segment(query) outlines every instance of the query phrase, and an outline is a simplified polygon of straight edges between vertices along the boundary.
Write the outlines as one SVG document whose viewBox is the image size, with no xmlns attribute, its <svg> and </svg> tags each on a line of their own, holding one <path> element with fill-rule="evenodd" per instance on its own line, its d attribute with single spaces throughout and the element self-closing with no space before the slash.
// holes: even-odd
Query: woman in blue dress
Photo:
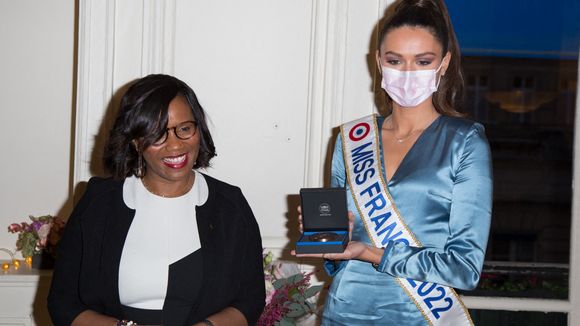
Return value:
<svg viewBox="0 0 580 326">
<path fill-rule="evenodd" d="M 322 325 L 472 325 L 471 317 L 452 288 L 467 290 L 475 288 L 478 283 L 484 259 L 490 224 L 492 200 L 492 176 L 490 150 L 482 125 L 462 118 L 458 110 L 462 103 L 463 81 L 461 72 L 459 47 L 445 6 L 440 0 L 403 0 L 398 3 L 380 30 L 377 61 L 391 114 L 386 117 L 372 117 L 344 125 L 334 148 L 331 187 L 346 187 L 351 221 L 351 241 L 343 254 L 314 255 L 325 259 L 325 268 L 333 278 L 323 313 Z M 376 160 L 363 152 L 372 148 L 372 124 L 376 125 Z M 369 137 L 369 143 L 359 146 L 354 141 L 360 141 L 365 136 Z M 370 186 L 358 185 L 373 180 Z M 379 188 L 385 188 L 381 196 Z"/>
</svg>

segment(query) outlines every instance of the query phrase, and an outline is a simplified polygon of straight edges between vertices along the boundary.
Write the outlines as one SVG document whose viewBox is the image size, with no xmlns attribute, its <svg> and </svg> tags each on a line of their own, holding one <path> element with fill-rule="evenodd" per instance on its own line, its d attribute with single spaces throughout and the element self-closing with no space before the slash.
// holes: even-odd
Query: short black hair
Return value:
<svg viewBox="0 0 580 326">
<path fill-rule="evenodd" d="M 139 159 L 144 150 L 163 135 L 168 121 L 168 107 L 171 101 L 178 96 L 182 96 L 190 106 L 200 134 L 200 148 L 194 168 L 201 168 L 208 167 L 211 159 L 216 156 L 215 147 L 207 125 L 205 113 L 194 92 L 186 83 L 172 76 L 160 74 L 152 74 L 137 80 L 131 85 L 122 98 L 113 128 L 110 131 L 109 138 L 104 151 L 104 166 L 115 179 L 122 179 L 137 174 Z"/>
</svg>

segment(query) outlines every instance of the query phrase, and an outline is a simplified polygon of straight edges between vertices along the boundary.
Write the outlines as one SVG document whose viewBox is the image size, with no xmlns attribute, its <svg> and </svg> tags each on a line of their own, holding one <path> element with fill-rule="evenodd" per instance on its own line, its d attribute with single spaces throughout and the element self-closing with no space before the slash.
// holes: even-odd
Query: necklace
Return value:
<svg viewBox="0 0 580 326">
<path fill-rule="evenodd" d="M 171 194 L 154 191 L 147 185 L 144 178 L 141 178 L 141 181 L 146 190 L 151 193 L 157 196 L 159 196 L 163 198 L 174 198 L 182 196 L 191 190 L 191 189 L 193 185 L 194 177 L 193 170 L 188 176 L 188 181 L 183 191 L 180 191 L 176 194 Z"/>
<path fill-rule="evenodd" d="M 398 138 L 395 136 L 393 136 L 394 140 L 398 143 L 402 143 L 404 142 L 412 136 L 418 133 L 420 133 L 425 129 L 419 129 L 409 132 L 405 137 L 399 138 Z"/>
<path fill-rule="evenodd" d="M 400 144 L 411 138 L 413 136 L 417 134 L 421 134 L 425 129 L 427 127 L 423 127 L 423 128 L 410 131 L 406 136 L 400 138 L 393 135 L 393 139 L 396 143 Z M 436 116 L 435 119 L 431 120 L 426 126 L 428 126 L 439 116 Z M 386 122 L 390 122 L 392 119 L 392 115 L 387 118 L 389 120 Z M 389 128 L 385 128 L 383 129 L 394 131 L 393 128 L 387 129 Z"/>
</svg>

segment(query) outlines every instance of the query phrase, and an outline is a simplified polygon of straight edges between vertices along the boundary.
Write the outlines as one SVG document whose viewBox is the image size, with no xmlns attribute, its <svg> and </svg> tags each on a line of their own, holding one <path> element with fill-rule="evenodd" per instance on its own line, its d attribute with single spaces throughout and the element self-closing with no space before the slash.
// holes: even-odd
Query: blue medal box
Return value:
<svg viewBox="0 0 580 326">
<path fill-rule="evenodd" d="M 296 254 L 302 254 L 333 253 L 342 253 L 345 249 L 349 241 L 348 228 L 348 214 L 345 188 L 301 188 L 300 193 L 302 211 L 303 233 L 300 238 L 296 243 Z"/>
</svg>

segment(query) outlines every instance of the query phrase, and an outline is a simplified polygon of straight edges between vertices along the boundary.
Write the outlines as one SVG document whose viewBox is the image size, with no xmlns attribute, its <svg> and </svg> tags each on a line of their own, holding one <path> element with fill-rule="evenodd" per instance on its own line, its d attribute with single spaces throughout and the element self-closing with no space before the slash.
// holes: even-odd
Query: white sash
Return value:
<svg viewBox="0 0 580 326">
<path fill-rule="evenodd" d="M 390 195 L 383 177 L 380 156 L 380 146 L 376 115 L 372 115 L 347 123 L 341 126 L 343 152 L 347 175 L 347 179 L 357 208 L 363 221 L 367 232 L 374 246 L 381 248 L 385 247 L 390 240 L 398 241 L 414 247 L 422 246 L 405 223 Z M 418 281 L 404 278 L 395 278 L 399 283 L 430 325 L 473 325 L 470 315 L 457 294 L 452 288 L 438 284 Z"/>
</svg>

